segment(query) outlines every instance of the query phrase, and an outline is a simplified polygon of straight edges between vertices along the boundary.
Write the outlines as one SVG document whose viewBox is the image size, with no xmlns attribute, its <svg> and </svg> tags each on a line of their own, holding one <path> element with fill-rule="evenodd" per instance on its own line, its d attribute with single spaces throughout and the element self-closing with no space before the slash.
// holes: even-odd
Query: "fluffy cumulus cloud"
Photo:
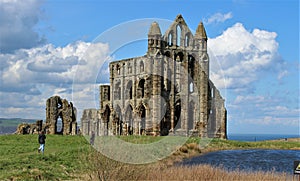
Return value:
<svg viewBox="0 0 300 181">
<path fill-rule="evenodd" d="M 222 23 L 229 19 L 231 19 L 233 16 L 234 15 L 230 12 L 224 14 L 220 13 L 216 13 L 212 15 L 212 16 L 205 20 L 205 24 L 220 23 Z"/>
<path fill-rule="evenodd" d="M 0 0 L 0 43 L 0 52 L 11 52 L 18 49 L 23 48 L 30 48 L 40 44 L 45 43 L 46 40 L 42 37 L 35 31 L 35 27 L 39 21 L 42 13 L 41 9 L 41 5 L 44 1 L 36 0 Z"/>
<path fill-rule="evenodd" d="M 109 48 L 107 44 L 97 43 L 88 43 L 79 41 L 63 47 L 55 47 L 49 44 L 34 48 L 17 50 L 13 53 L 0 54 L 0 59 L 3 64 L 1 68 L 0 102 L 0 115 L 3 117 L 14 117 L 18 115 L 22 115 L 31 116 L 26 111 L 28 108 L 35 109 L 35 118 L 41 118 L 44 114 L 44 105 L 47 98 L 54 95 L 59 95 L 69 100 L 73 100 L 73 94 L 79 98 L 83 97 L 86 103 L 93 102 L 94 97 L 90 90 L 95 88 L 94 86 L 97 81 L 97 76 L 102 64 L 109 56 Z M 81 106 L 94 106 L 94 104 L 86 105 Z"/>
<path fill-rule="evenodd" d="M 223 34 L 215 38 L 209 39 L 208 45 L 211 57 L 211 77 L 219 88 L 226 88 L 239 90 L 240 89 L 246 89 L 264 73 L 269 72 L 277 73 L 280 78 L 286 75 L 285 70 L 280 70 L 282 64 L 282 60 L 278 52 L 278 43 L 276 40 L 277 34 L 274 32 L 270 32 L 263 30 L 255 29 L 251 32 L 245 29 L 245 27 L 240 23 L 236 23 L 236 24 L 224 31 Z"/>
<path fill-rule="evenodd" d="M 228 119 L 230 128 L 235 132 L 239 132 L 245 127 L 243 131 L 247 131 L 247 125 L 255 130 L 264 131 L 271 133 L 273 129 L 281 130 L 282 132 L 291 134 L 299 131 L 299 113 L 300 113 L 297 97 L 299 93 L 297 86 L 293 87 L 287 82 L 284 83 L 286 76 L 292 78 L 290 75 L 291 73 L 287 62 L 283 60 L 278 51 L 279 43 L 276 41 L 277 33 L 258 29 L 251 31 L 247 30 L 241 23 L 237 23 L 227 29 L 219 36 L 209 39 L 208 44 L 210 58 L 211 78 L 218 88 L 227 90 L 227 94 L 226 101 L 229 114 Z M 285 89 L 280 86 L 287 86 Z M 289 90 L 289 94 L 285 93 Z M 284 128 L 291 132 L 284 130 Z"/>
</svg>

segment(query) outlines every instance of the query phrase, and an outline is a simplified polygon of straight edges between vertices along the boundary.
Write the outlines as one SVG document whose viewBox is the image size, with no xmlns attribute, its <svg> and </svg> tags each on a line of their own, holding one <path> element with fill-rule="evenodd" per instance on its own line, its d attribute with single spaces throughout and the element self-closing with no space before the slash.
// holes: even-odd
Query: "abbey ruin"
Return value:
<svg viewBox="0 0 300 181">
<path fill-rule="evenodd" d="M 46 120 L 45 124 L 43 124 L 43 120 L 38 120 L 34 123 L 30 124 L 26 123 L 19 124 L 17 130 L 16 129 L 16 134 L 37 134 L 41 131 L 43 131 L 48 134 L 74 135 L 78 133 L 77 127 L 76 116 L 77 112 L 75 107 L 73 105 L 71 101 L 70 103 L 65 99 L 60 98 L 62 97 L 57 96 L 53 96 L 49 98 L 48 98 L 46 102 Z"/>
<path fill-rule="evenodd" d="M 176 135 L 193 135 L 201 137 L 214 137 L 227 139 L 226 130 L 227 113 L 222 96 L 209 77 L 209 57 L 207 51 L 207 35 L 202 21 L 198 26 L 195 34 L 193 35 L 182 16 L 178 15 L 167 31 L 162 35 L 158 22 L 152 22 L 148 35 L 148 51 L 144 56 L 131 58 L 112 62 L 109 64 L 110 74 L 110 85 L 100 85 L 100 110 L 94 109 L 88 109 L 83 111 L 81 122 L 81 130 L 84 135 L 90 135 L 92 132 L 99 136 L 104 135 Z"/>
</svg>

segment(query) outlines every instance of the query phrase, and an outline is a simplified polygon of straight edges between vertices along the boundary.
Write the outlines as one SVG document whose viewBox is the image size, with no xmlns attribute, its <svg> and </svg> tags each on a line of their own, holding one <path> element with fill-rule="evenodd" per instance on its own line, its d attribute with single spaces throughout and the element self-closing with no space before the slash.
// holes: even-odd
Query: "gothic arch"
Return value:
<svg viewBox="0 0 300 181">
<path fill-rule="evenodd" d="M 104 122 L 109 122 L 110 118 L 111 111 L 109 106 L 107 105 L 106 104 L 104 111 L 102 115 L 103 121 Z"/>
<path fill-rule="evenodd" d="M 55 126 L 55 130 L 56 134 L 63 134 L 64 124 L 63 118 L 61 113 L 60 113 L 57 118 L 56 121 Z"/>
<path fill-rule="evenodd" d="M 195 73 L 196 67 L 196 63 L 195 59 L 193 55 L 188 55 L 188 70 L 190 78 L 189 83 L 190 86 L 191 82 L 193 84 L 196 72 Z M 194 91 L 189 91 L 192 92 Z"/>
<path fill-rule="evenodd" d="M 140 70 L 140 72 L 144 72 L 144 62 L 142 61 L 140 61 L 140 66 L 139 64 Z"/>
<path fill-rule="evenodd" d="M 115 83 L 115 88 L 114 97 L 116 100 L 120 100 L 121 98 L 121 82 L 119 81 L 117 81 L 116 85 Z"/>
<path fill-rule="evenodd" d="M 114 107 L 114 111 L 115 113 L 113 122 L 114 126 L 114 127 L 113 131 L 115 135 L 121 135 L 122 133 L 122 111 L 119 105 L 115 105 Z"/>
<path fill-rule="evenodd" d="M 120 75 L 121 69 L 120 65 L 118 63 L 116 66 L 117 75 Z"/>
<path fill-rule="evenodd" d="M 144 104 L 143 105 L 142 102 L 138 108 L 138 118 L 140 122 L 140 128 L 139 133 L 142 134 L 145 132 L 146 120 L 146 106 L 145 108 Z"/>
<path fill-rule="evenodd" d="M 179 52 L 175 54 L 175 60 L 178 61 L 182 62 L 184 59 L 184 54 L 181 52 Z"/>
<path fill-rule="evenodd" d="M 184 41 L 184 46 L 187 47 L 191 45 L 191 35 L 189 31 L 188 33 L 186 33 Z"/>
<path fill-rule="evenodd" d="M 181 117 L 180 119 L 181 113 L 181 101 L 179 98 L 175 103 L 174 118 L 174 128 L 176 129 L 180 129 L 181 127 Z"/>
<path fill-rule="evenodd" d="M 104 111 L 101 115 L 102 119 L 102 123 L 103 122 L 105 126 L 105 130 L 104 135 L 108 135 L 108 131 L 110 127 L 110 121 L 111 111 L 108 105 L 106 105 Z"/>
<path fill-rule="evenodd" d="M 170 31 L 167 38 L 168 46 L 173 46 L 173 31 Z"/>
<path fill-rule="evenodd" d="M 131 105 L 129 104 L 126 109 L 125 114 L 125 121 L 127 129 L 127 134 L 131 135 L 133 134 L 134 120 L 133 109 Z"/>
<path fill-rule="evenodd" d="M 126 87 L 126 94 L 125 98 L 128 99 L 132 99 L 133 97 L 132 93 L 133 93 L 132 89 L 133 91 L 133 85 L 132 80 L 129 80 Z"/>
<path fill-rule="evenodd" d="M 145 79 L 141 79 L 138 84 L 137 97 L 140 98 L 144 98 L 145 92 Z"/>
<path fill-rule="evenodd" d="M 181 46 L 181 40 L 182 28 L 179 23 L 178 25 L 177 23 L 176 28 L 176 44 L 177 46 Z"/>
</svg>

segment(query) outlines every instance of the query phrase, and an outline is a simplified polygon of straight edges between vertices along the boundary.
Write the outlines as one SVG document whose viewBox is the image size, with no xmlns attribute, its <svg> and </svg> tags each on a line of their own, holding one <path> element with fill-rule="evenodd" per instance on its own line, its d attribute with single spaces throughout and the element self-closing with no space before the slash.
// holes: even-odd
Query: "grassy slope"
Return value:
<svg viewBox="0 0 300 181">
<path fill-rule="evenodd" d="M 143 165 L 132 165 L 120 163 L 114 161 L 106 158 L 92 149 L 83 136 L 69 136 L 47 135 L 45 151 L 45 156 L 37 153 L 38 144 L 37 143 L 37 135 L 4 135 L 0 137 L 0 180 L 10 179 L 29 180 L 43 179 L 46 180 L 71 180 L 82 176 L 82 179 L 126 179 L 135 180 L 145 178 L 141 176 L 150 174 L 149 169 L 154 170 L 165 170 L 166 167 L 170 167 L 173 161 L 199 154 L 199 152 L 204 152 L 227 149 L 269 148 L 274 149 L 300 149 L 300 140 L 284 142 L 286 141 L 248 142 L 244 142 L 220 140 L 212 140 L 208 146 L 200 150 L 197 146 L 200 141 L 199 138 L 190 138 L 186 144 L 170 157 L 158 163 Z M 159 137 L 140 137 L 140 139 L 134 136 L 123 138 L 124 140 L 136 143 L 148 143 L 152 140 L 157 141 Z"/>
</svg>

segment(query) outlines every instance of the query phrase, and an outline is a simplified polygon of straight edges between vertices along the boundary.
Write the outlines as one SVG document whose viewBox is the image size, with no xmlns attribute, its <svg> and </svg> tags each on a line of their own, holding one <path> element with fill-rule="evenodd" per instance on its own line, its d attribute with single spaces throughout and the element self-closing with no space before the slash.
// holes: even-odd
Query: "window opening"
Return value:
<svg viewBox="0 0 300 181">
<path fill-rule="evenodd" d="M 177 25 L 177 43 L 176 43 L 179 47 L 180 45 L 181 31 L 181 29 L 180 25 Z"/>
<path fill-rule="evenodd" d="M 168 45 L 171 46 L 172 46 L 172 42 L 173 36 L 172 38 L 172 33 L 169 33 L 168 38 Z"/>
</svg>

